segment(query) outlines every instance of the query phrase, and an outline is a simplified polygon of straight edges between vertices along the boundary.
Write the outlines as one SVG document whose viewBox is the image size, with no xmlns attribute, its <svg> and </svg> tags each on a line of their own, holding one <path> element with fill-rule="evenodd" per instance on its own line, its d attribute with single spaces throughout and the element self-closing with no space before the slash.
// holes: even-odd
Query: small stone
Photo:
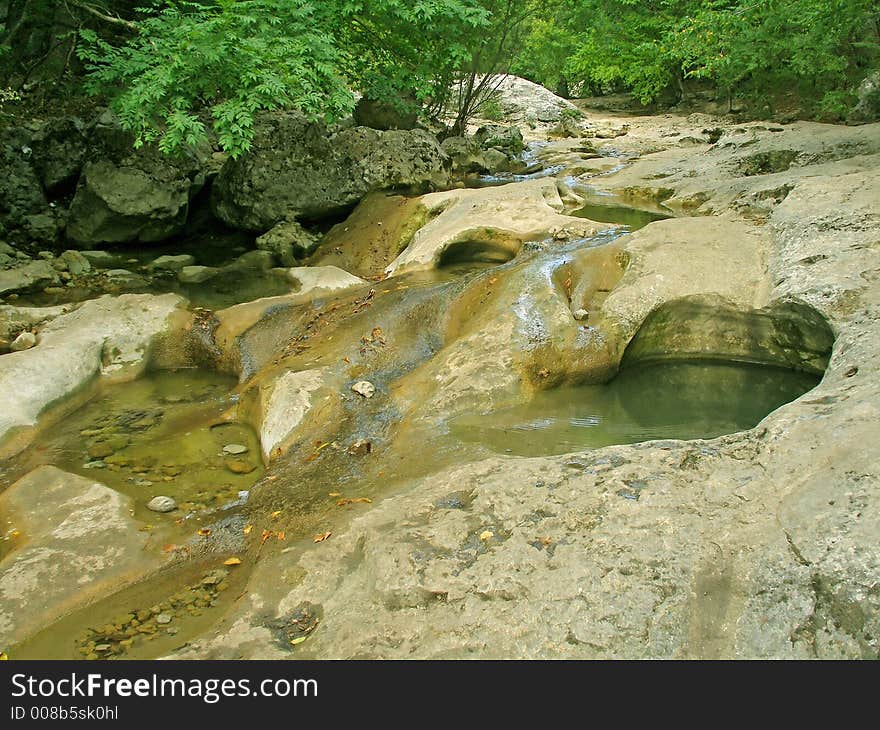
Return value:
<svg viewBox="0 0 880 730">
<path fill-rule="evenodd" d="M 365 455 L 371 453 L 372 449 L 372 445 L 369 440 L 361 439 L 352 444 L 348 449 L 348 453 L 352 455 L 359 456 Z"/>
<path fill-rule="evenodd" d="M 166 625 L 172 622 L 172 616 L 166 613 L 161 613 L 156 616 L 156 622 L 161 625 Z"/>
<path fill-rule="evenodd" d="M 10 348 L 13 352 L 23 351 L 34 347 L 36 343 L 36 337 L 34 333 L 25 331 L 19 334 L 11 343 Z"/>
<path fill-rule="evenodd" d="M 177 272 L 181 271 L 184 267 L 195 265 L 195 258 L 187 254 L 182 255 L 164 255 L 157 258 L 150 264 L 150 268 L 155 270 L 172 271 Z"/>
<path fill-rule="evenodd" d="M 177 277 L 180 282 L 186 284 L 197 284 L 202 283 L 214 277 L 219 273 L 219 269 L 212 267 L 193 265 L 188 266 L 184 266 L 178 273 Z"/>
<path fill-rule="evenodd" d="M 360 381 L 351 386 L 351 390 L 355 393 L 365 398 L 371 398 L 375 393 L 375 386 L 368 381 Z"/>
<path fill-rule="evenodd" d="M 164 513 L 170 512 L 176 509 L 177 507 L 175 500 L 170 497 L 161 495 L 155 497 L 148 502 L 147 508 L 155 512 Z"/>
<path fill-rule="evenodd" d="M 223 446 L 223 453 L 230 455 L 239 455 L 248 452 L 248 447 L 242 444 L 230 443 Z"/>
<path fill-rule="evenodd" d="M 113 647 L 109 644 L 99 644 L 94 647 L 94 652 L 107 652 Z"/>
<path fill-rule="evenodd" d="M 250 473 L 256 469 L 256 466 L 242 459 L 228 459 L 224 461 L 226 466 L 231 472 L 238 474 L 246 474 Z"/>
<path fill-rule="evenodd" d="M 586 310 L 581 308 L 576 310 L 573 314 L 575 320 L 579 321 L 583 321 L 589 317 L 589 312 Z"/>
<path fill-rule="evenodd" d="M 143 622 L 147 620 L 151 617 L 152 613 L 149 609 L 141 609 L 137 611 L 137 617 L 138 621 Z"/>
</svg>

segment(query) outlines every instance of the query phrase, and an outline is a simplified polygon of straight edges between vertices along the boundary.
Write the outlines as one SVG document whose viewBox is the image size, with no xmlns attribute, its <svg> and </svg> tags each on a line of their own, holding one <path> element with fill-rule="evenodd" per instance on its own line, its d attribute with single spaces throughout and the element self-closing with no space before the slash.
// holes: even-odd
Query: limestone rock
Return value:
<svg viewBox="0 0 880 730">
<path fill-rule="evenodd" d="M 0 644 L 7 646 L 21 641 L 67 613 L 89 603 L 158 568 L 163 558 L 148 549 L 149 535 L 138 530 L 140 524 L 131 517 L 132 504 L 129 498 L 97 482 L 47 466 L 41 466 L 10 486 L 0 497 L 0 509 L 28 539 L 26 543 L 6 556 L 0 565 Z"/>
<path fill-rule="evenodd" d="M 375 386 L 368 381 L 359 381 L 351 386 L 351 390 L 355 393 L 367 399 L 372 398 L 375 393 Z"/>
<path fill-rule="evenodd" d="M 327 294 L 349 288 L 366 284 L 367 282 L 334 266 L 314 266 L 312 267 L 295 267 L 287 270 L 287 276 L 293 283 L 298 285 L 297 294 Z"/>
<path fill-rule="evenodd" d="M 10 346 L 11 351 L 16 352 L 30 349 L 36 345 L 36 337 L 34 333 L 26 331 L 18 335 L 12 342 Z"/>
<path fill-rule="evenodd" d="M 177 504 L 173 498 L 165 496 L 156 496 L 147 503 L 147 508 L 154 512 L 163 513 L 167 513 L 177 509 Z"/>
<path fill-rule="evenodd" d="M 230 226 L 260 232 L 266 231 L 282 221 L 295 219 L 316 220 L 339 214 L 353 206 L 371 190 L 396 187 L 423 190 L 446 181 L 445 157 L 435 138 L 421 130 L 384 132 L 362 127 L 333 131 L 294 112 L 264 114 L 256 123 L 252 150 L 237 160 L 227 160 L 215 182 L 212 194 L 212 205 L 217 216 Z"/>
<path fill-rule="evenodd" d="M 200 148 L 178 157 L 167 156 L 151 144 L 135 150 L 130 136 L 121 130 L 116 121 L 109 115 L 99 121 L 89 141 L 90 158 L 85 164 L 69 213 L 66 232 L 69 239 L 84 249 L 104 242 L 117 243 L 162 241 L 182 231 L 187 218 L 190 201 L 205 183 L 205 169 L 210 155 L 208 150 Z"/>
<path fill-rule="evenodd" d="M 198 284 L 209 280 L 214 277 L 219 273 L 219 269 L 213 267 L 193 265 L 189 265 L 181 268 L 177 276 L 178 280 L 182 283 L 187 284 Z"/>
<path fill-rule="evenodd" d="M 66 250 L 61 255 L 61 259 L 66 265 L 67 269 L 73 277 L 77 277 L 82 275 L 91 271 L 92 265 L 88 257 L 84 256 L 81 252 L 74 250 Z"/>
<path fill-rule="evenodd" d="M 149 265 L 150 269 L 162 271 L 178 272 L 185 267 L 194 265 L 196 259 L 191 255 L 184 254 L 180 255 L 166 255 L 160 256 L 153 260 Z"/>
<path fill-rule="evenodd" d="M 186 300 L 173 294 L 159 296 L 130 294 L 117 297 L 107 296 L 85 302 L 76 310 L 56 317 L 41 329 L 39 348 L 6 355 L 0 358 L 0 390 L 17 395 L 8 401 L 0 414 L 0 453 L 7 447 L 5 440 L 14 433 L 35 426 L 40 415 L 50 406 L 58 403 L 82 388 L 97 375 L 120 378 L 133 377 L 145 369 L 150 357 L 153 344 L 172 327 L 173 317 Z M 24 445 L 21 439 L 14 439 L 7 445 L 13 452 Z"/>
<path fill-rule="evenodd" d="M 17 292 L 21 292 L 44 287 L 55 284 L 59 281 L 58 273 L 48 261 L 38 260 L 10 269 L 0 270 L 0 295 Z"/>
</svg>

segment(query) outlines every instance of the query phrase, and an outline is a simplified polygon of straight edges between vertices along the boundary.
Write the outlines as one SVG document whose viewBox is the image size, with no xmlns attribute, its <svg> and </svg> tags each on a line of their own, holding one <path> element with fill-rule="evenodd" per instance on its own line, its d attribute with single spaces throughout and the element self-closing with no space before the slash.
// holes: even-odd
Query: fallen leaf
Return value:
<svg viewBox="0 0 880 730">
<path fill-rule="evenodd" d="M 152 525 L 148 524 L 146 524 L 139 528 L 138 531 L 144 532 L 153 530 L 154 529 Z"/>
<path fill-rule="evenodd" d="M 322 542 L 326 540 L 333 534 L 329 531 L 323 533 L 316 535 L 313 540 L 315 544 L 316 543 Z"/>
<path fill-rule="evenodd" d="M 265 477 L 265 480 L 268 481 L 272 482 L 277 480 L 279 476 L 275 475 L 270 475 Z"/>
<path fill-rule="evenodd" d="M 168 554 L 166 553 L 171 553 L 178 549 L 178 546 L 174 544 L 167 544 L 162 548 L 162 552 Z"/>
<path fill-rule="evenodd" d="M 371 504 L 372 502 L 373 501 L 369 498 L 365 497 L 360 497 L 352 500 L 353 502 L 358 503 L 364 503 Z"/>
<path fill-rule="evenodd" d="M 542 545 L 547 546 L 551 545 L 554 541 L 553 538 L 549 537 L 538 537 L 537 539 L 539 540 Z"/>
<path fill-rule="evenodd" d="M 265 543 L 273 534 L 273 532 L 269 530 L 263 530 L 262 534 L 261 535 L 261 545 Z"/>
<path fill-rule="evenodd" d="M 341 493 L 337 492 L 332 492 L 327 494 L 330 497 L 338 497 L 342 496 Z"/>
<path fill-rule="evenodd" d="M 247 535 L 251 532 L 253 528 L 253 524 L 247 524 L 243 529 L 243 534 Z"/>
<path fill-rule="evenodd" d="M 212 531 L 210 528 L 200 528 L 197 530 L 197 534 L 201 536 L 206 537 L 211 535 Z"/>
<path fill-rule="evenodd" d="M 295 646 L 302 643 L 309 637 L 305 636 L 301 636 L 290 640 L 290 644 Z"/>
<path fill-rule="evenodd" d="M 277 511 L 273 511 L 270 515 L 271 518 L 276 518 L 281 514 L 282 510 L 275 510 Z"/>
<path fill-rule="evenodd" d="M 236 557 L 231 557 L 224 561 L 224 565 L 229 566 L 236 566 L 241 564 L 241 560 Z"/>
<path fill-rule="evenodd" d="M 15 529 L 13 529 L 9 534 L 10 538 L 14 539 L 18 538 L 21 534 L 19 530 Z"/>
<path fill-rule="evenodd" d="M 284 541 L 286 537 L 286 533 L 284 531 L 280 531 L 276 533 L 276 538 L 280 541 Z"/>
<path fill-rule="evenodd" d="M 496 283 L 497 281 L 497 277 L 493 277 L 488 280 L 488 284 L 492 285 Z"/>
<path fill-rule="evenodd" d="M 480 534 L 479 539 L 482 541 L 488 541 L 494 537 L 494 532 L 486 530 Z"/>
</svg>

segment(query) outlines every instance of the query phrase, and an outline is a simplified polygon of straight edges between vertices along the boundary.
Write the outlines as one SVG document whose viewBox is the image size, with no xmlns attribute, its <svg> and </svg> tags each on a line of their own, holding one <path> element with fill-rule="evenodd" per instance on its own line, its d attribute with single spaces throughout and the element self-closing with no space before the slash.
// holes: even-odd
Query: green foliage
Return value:
<svg viewBox="0 0 880 730">
<path fill-rule="evenodd" d="M 256 112 L 284 107 L 297 108 L 313 118 L 337 119 L 353 110 L 355 89 L 376 99 L 402 103 L 402 91 L 422 100 L 443 92 L 441 80 L 470 57 L 462 39 L 488 21 L 486 10 L 472 0 L 180 0 L 143 11 L 136 37 L 121 46 L 111 44 L 92 31 L 83 31 L 80 55 L 87 63 L 91 91 L 112 95 L 111 105 L 125 127 L 135 133 L 138 146 L 153 141 L 169 153 L 206 139 L 206 121 L 212 125 L 221 147 L 236 157 L 250 148 Z M 211 111 L 207 121 L 203 110 Z"/>
<path fill-rule="evenodd" d="M 755 100 L 767 102 L 780 91 L 795 91 L 814 104 L 814 112 L 839 116 L 847 104 L 854 86 L 880 59 L 880 11 L 875 0 L 570 0 L 556 3 L 552 11 L 535 22 L 514 67 L 528 77 L 552 86 L 561 78 L 597 93 L 629 89 L 644 103 L 655 101 L 666 92 L 678 97 L 687 78 L 703 79 L 716 85 L 722 95 L 747 94 Z"/>
<path fill-rule="evenodd" d="M 136 134 L 136 145 L 155 141 L 167 152 L 205 140 L 205 123 L 198 113 L 203 107 L 210 107 L 211 120 L 221 146 L 235 157 L 247 149 L 252 139 L 254 115 L 259 111 L 293 105 L 311 116 L 336 117 L 353 109 L 353 98 L 338 70 L 339 53 L 320 13 L 307 0 L 217 0 L 213 3 L 175 2 L 140 21 L 138 36 L 122 47 L 111 46 L 92 31 L 82 31 L 81 56 L 87 61 L 91 90 L 121 89 L 111 103 L 124 126 Z"/>
</svg>

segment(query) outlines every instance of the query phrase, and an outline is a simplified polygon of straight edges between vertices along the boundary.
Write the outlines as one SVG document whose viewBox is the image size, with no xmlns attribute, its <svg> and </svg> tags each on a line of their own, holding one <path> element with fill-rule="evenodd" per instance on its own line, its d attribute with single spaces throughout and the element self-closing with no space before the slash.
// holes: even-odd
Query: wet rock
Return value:
<svg viewBox="0 0 880 730">
<path fill-rule="evenodd" d="M 577 321 L 581 321 L 586 320 L 589 316 L 589 312 L 585 309 L 581 308 L 574 311 L 573 316 Z"/>
<path fill-rule="evenodd" d="M 247 252 L 238 257 L 231 267 L 256 270 L 270 270 L 275 264 L 275 257 L 271 252 L 264 250 L 256 250 Z"/>
<path fill-rule="evenodd" d="M 252 472 L 256 469 L 255 465 L 245 460 L 228 458 L 224 462 L 227 469 L 231 472 L 237 474 L 248 474 Z"/>
<path fill-rule="evenodd" d="M 14 339 L 10 345 L 10 351 L 17 352 L 29 349 L 36 345 L 36 337 L 34 333 L 26 331 L 21 333 Z"/>
<path fill-rule="evenodd" d="M 317 369 L 297 372 L 287 371 L 271 384 L 260 389 L 260 411 L 261 415 L 259 428 L 261 447 L 265 458 L 275 458 L 289 441 L 301 424 L 317 399 L 317 393 L 325 384 L 323 371 Z"/>
<path fill-rule="evenodd" d="M 240 455 L 248 452 L 248 447 L 242 444 L 231 443 L 223 446 L 223 453 L 230 455 Z"/>
<path fill-rule="evenodd" d="M 351 386 L 351 390 L 355 393 L 367 399 L 372 398 L 376 390 L 374 385 L 368 381 L 359 381 Z"/>
<path fill-rule="evenodd" d="M 147 503 L 147 508 L 154 512 L 163 513 L 171 512 L 177 508 L 175 500 L 167 496 L 156 496 Z"/>
<path fill-rule="evenodd" d="M 109 268 L 115 265 L 118 261 L 118 256 L 109 252 L 100 250 L 83 250 L 78 252 L 95 268 Z"/>
<path fill-rule="evenodd" d="M 61 259 L 65 264 L 68 270 L 73 277 L 78 277 L 91 271 L 92 265 L 89 259 L 81 252 L 74 250 L 67 250 L 61 254 Z"/>
<path fill-rule="evenodd" d="M 294 221 L 285 221 L 277 225 L 269 231 L 256 239 L 257 248 L 272 253 L 283 266 L 292 266 L 297 259 L 301 259 L 313 252 L 318 245 L 320 238 L 305 229 L 298 223 Z"/>
<path fill-rule="evenodd" d="M 298 286 L 297 294 L 326 294 L 366 284 L 366 281 L 334 266 L 311 266 L 309 267 L 295 267 L 287 270 L 287 278 Z"/>
<path fill-rule="evenodd" d="M 186 284 L 199 284 L 214 278 L 219 273 L 219 269 L 212 267 L 196 265 L 188 265 L 181 268 L 177 276 L 179 282 Z"/>
<path fill-rule="evenodd" d="M 0 271 L 0 295 L 7 295 L 11 293 L 24 292 L 30 290 L 44 287 L 57 283 L 59 279 L 58 273 L 47 260 L 31 261 L 31 262 L 17 267 Z"/>
<path fill-rule="evenodd" d="M 387 188 L 429 189 L 446 181 L 445 156 L 435 138 L 421 130 L 378 131 L 362 127 L 334 131 L 295 112 L 263 114 L 256 123 L 252 150 L 237 160 L 227 160 L 215 182 L 212 194 L 212 205 L 217 216 L 230 226 L 260 232 L 266 231 L 282 221 L 295 219 L 316 220 L 339 214 L 353 206 L 371 190 Z"/>
<path fill-rule="evenodd" d="M 159 271 L 165 271 L 178 272 L 185 267 L 192 266 L 195 262 L 195 258 L 191 255 L 183 254 L 181 255 L 163 255 L 153 260 L 149 265 L 151 269 Z"/>
<path fill-rule="evenodd" d="M 458 260 L 493 261 L 503 263 L 516 255 L 525 241 L 542 240 L 561 232 L 563 238 L 583 237 L 597 232 L 601 227 L 588 219 L 562 215 L 563 203 L 553 179 L 537 179 L 509 186 L 444 191 L 423 196 L 422 203 L 437 215 L 416 232 L 407 248 L 387 267 L 386 272 L 392 275 L 408 270 L 439 267 L 450 250 Z"/>
<path fill-rule="evenodd" d="M 161 613 L 156 616 L 156 623 L 160 625 L 166 625 L 172 622 L 173 618 L 170 614 L 166 613 Z"/>
</svg>

